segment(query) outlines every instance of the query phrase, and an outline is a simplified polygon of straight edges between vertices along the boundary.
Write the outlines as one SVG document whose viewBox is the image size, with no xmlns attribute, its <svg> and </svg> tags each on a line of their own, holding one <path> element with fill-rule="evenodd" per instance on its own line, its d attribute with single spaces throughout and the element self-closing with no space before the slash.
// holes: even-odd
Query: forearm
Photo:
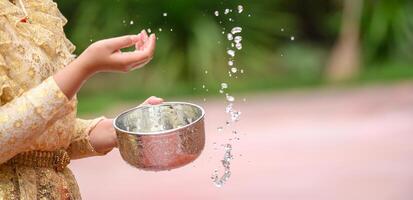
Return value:
<svg viewBox="0 0 413 200">
<path fill-rule="evenodd" d="M 86 81 L 86 80 L 90 78 L 93 74 L 92 70 L 88 69 L 80 57 L 71 63 L 67 66 L 55 74 L 53 77 L 56 83 L 60 88 L 63 93 L 65 94 L 68 99 L 72 99 Z"/>
<path fill-rule="evenodd" d="M 32 89 L 26 92 L 21 96 L 6 104 L 0 107 L 0 163 L 5 161 L 24 150 L 25 147 L 31 143 L 33 138 L 43 133 L 49 123 L 61 116 L 72 111 L 72 107 L 68 106 L 68 100 L 52 78 L 49 78 L 39 85 Z"/>
</svg>

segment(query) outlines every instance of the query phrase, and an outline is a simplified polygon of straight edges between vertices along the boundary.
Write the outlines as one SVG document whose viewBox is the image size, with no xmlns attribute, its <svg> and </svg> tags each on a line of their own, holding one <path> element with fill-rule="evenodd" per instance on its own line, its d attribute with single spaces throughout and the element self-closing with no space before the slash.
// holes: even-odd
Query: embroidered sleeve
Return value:
<svg viewBox="0 0 413 200">
<path fill-rule="evenodd" d="M 43 133 L 46 128 L 57 118 L 62 115 L 62 112 L 69 113 L 71 109 L 62 110 L 69 101 L 65 95 L 62 92 L 52 77 L 48 78 L 39 85 L 17 97 L 10 96 L 10 88 L 13 82 L 5 75 L 0 76 L 0 159 L 0 163 L 3 163 L 14 156 L 23 151 L 30 142 L 30 140 Z M 11 101 L 5 101 L 11 99 Z"/>
<path fill-rule="evenodd" d="M 105 119 L 103 116 L 99 118 L 91 120 L 77 119 L 76 120 L 76 127 L 75 134 L 68 149 L 71 159 L 77 159 L 94 156 L 105 155 L 105 153 L 103 154 L 96 152 L 90 142 L 90 138 L 89 137 L 90 133 L 96 126 L 99 122 Z"/>
</svg>

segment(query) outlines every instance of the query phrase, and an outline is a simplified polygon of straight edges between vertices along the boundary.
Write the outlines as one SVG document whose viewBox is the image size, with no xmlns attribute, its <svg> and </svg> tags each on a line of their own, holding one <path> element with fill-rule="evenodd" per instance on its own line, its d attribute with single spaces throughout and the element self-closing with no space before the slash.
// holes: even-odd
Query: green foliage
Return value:
<svg viewBox="0 0 413 200">
<path fill-rule="evenodd" d="M 260 89 L 283 88 L 321 84 L 325 62 L 340 30 L 342 1 L 338 0 L 308 0 L 298 1 L 276 0 L 244 1 L 214 0 L 177 0 L 173 1 L 163 0 L 61 0 L 57 3 L 69 21 L 66 27 L 67 35 L 77 46 L 78 54 L 94 41 L 115 36 L 138 33 L 143 29 L 150 29 L 158 35 L 157 51 L 153 62 L 146 67 L 126 75 L 114 74 L 101 74 L 93 78 L 82 90 L 80 99 L 89 99 L 89 103 L 80 103 L 80 111 L 101 109 L 109 102 L 140 99 L 150 95 L 169 97 L 184 95 L 218 95 L 219 83 L 226 82 L 230 84 L 232 92 L 239 92 Z M 388 73 L 400 78 L 407 76 L 396 76 L 397 72 L 406 71 L 403 67 L 392 67 L 395 60 L 403 66 L 410 65 L 413 48 L 413 21 L 412 2 L 407 0 L 365 0 L 362 24 L 362 44 L 366 74 L 377 74 L 378 79 L 382 78 L 387 79 L 382 73 Z M 236 65 L 246 72 L 235 78 L 228 78 L 228 57 L 226 51 L 230 45 L 222 31 L 226 33 L 235 26 L 243 26 L 243 51 L 237 52 Z M 236 7 L 241 4 L 246 8 L 242 14 L 236 13 Z M 228 16 L 223 14 L 225 8 L 234 9 Z M 389 68 L 378 73 L 369 68 Z M 202 84 L 209 88 L 209 93 L 202 89 Z M 220 17 L 213 16 L 216 10 L 220 12 Z M 377 66 L 378 62 L 390 64 Z M 291 36 L 295 37 L 294 41 L 289 40 Z M 230 16 L 235 22 L 229 22 Z M 363 76 L 370 80 L 371 76 Z"/>
<path fill-rule="evenodd" d="M 403 60 L 411 63 L 413 60 L 411 55 L 413 51 L 413 2 L 405 0 L 385 0 L 375 1 L 371 0 L 366 2 L 363 24 L 363 45 L 365 57 L 367 63 L 374 63 L 392 60 L 396 60 L 398 61 Z"/>
</svg>

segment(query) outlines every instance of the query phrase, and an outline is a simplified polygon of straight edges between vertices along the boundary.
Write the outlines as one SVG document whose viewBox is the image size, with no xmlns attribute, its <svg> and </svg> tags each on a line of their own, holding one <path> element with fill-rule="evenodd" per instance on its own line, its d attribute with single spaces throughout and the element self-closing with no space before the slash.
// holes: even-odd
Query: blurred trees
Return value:
<svg viewBox="0 0 413 200">
<path fill-rule="evenodd" d="M 337 40 L 337 43 L 332 50 L 331 56 L 328 62 L 327 67 L 327 78 L 331 81 L 343 81 L 348 80 L 352 78 L 357 75 L 360 71 L 360 62 L 361 57 L 360 44 L 360 33 L 361 17 L 363 5 L 363 0 L 344 0 L 343 4 L 343 8 L 341 24 L 341 30 Z"/>
<path fill-rule="evenodd" d="M 150 66 L 130 75 L 124 76 L 113 74 L 105 74 L 88 83 L 84 91 L 91 94 L 99 90 L 115 90 L 124 98 L 135 98 L 140 94 L 156 94 L 161 95 L 190 94 L 200 92 L 201 84 L 211 88 L 211 93 L 218 94 L 219 83 L 224 81 L 233 83 L 233 90 L 248 90 L 258 88 L 268 88 L 321 83 L 328 71 L 333 71 L 333 59 L 329 59 L 330 55 L 349 61 L 343 54 L 351 55 L 356 62 L 342 65 L 341 69 L 356 67 L 360 56 L 360 68 L 355 70 L 362 74 L 367 69 L 382 68 L 384 63 L 388 63 L 383 67 L 391 69 L 393 63 L 403 63 L 408 66 L 412 63 L 413 39 L 413 2 L 406 0 L 364 0 L 364 4 L 355 0 L 312 0 L 292 1 L 282 0 L 236 1 L 222 0 L 218 1 L 158 0 L 61 0 L 57 2 L 63 13 L 69 20 L 66 30 L 69 38 L 78 46 L 77 54 L 94 41 L 109 37 L 138 32 L 142 29 L 150 29 L 159 37 L 156 57 Z M 235 26 L 243 27 L 243 41 L 244 49 L 237 55 L 236 65 L 245 71 L 245 75 L 239 75 L 237 79 L 228 80 L 228 71 L 226 50 L 230 45 L 222 31 L 226 32 Z M 242 15 L 235 12 L 226 15 L 222 14 L 225 8 L 235 9 L 240 4 L 246 8 Z M 220 16 L 216 17 L 213 11 L 220 11 Z M 331 53 L 332 48 L 338 50 Z M 232 23 L 229 18 L 235 19 Z M 346 49 L 342 51 L 336 49 Z"/>
</svg>

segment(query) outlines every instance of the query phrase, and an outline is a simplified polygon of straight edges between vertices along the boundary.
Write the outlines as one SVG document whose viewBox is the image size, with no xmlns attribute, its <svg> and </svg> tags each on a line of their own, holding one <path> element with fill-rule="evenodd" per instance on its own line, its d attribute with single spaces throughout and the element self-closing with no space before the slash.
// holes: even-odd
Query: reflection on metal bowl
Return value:
<svg viewBox="0 0 413 200">
<path fill-rule="evenodd" d="M 153 171 L 168 170 L 180 167 L 194 161 L 201 153 L 205 144 L 205 138 L 204 119 L 205 111 L 199 106 L 190 103 L 176 102 L 169 102 L 158 105 L 148 105 L 142 106 L 126 111 L 121 114 L 114 120 L 114 124 L 117 134 L 119 149 L 122 157 L 126 162 L 135 167 L 140 169 Z"/>
</svg>

